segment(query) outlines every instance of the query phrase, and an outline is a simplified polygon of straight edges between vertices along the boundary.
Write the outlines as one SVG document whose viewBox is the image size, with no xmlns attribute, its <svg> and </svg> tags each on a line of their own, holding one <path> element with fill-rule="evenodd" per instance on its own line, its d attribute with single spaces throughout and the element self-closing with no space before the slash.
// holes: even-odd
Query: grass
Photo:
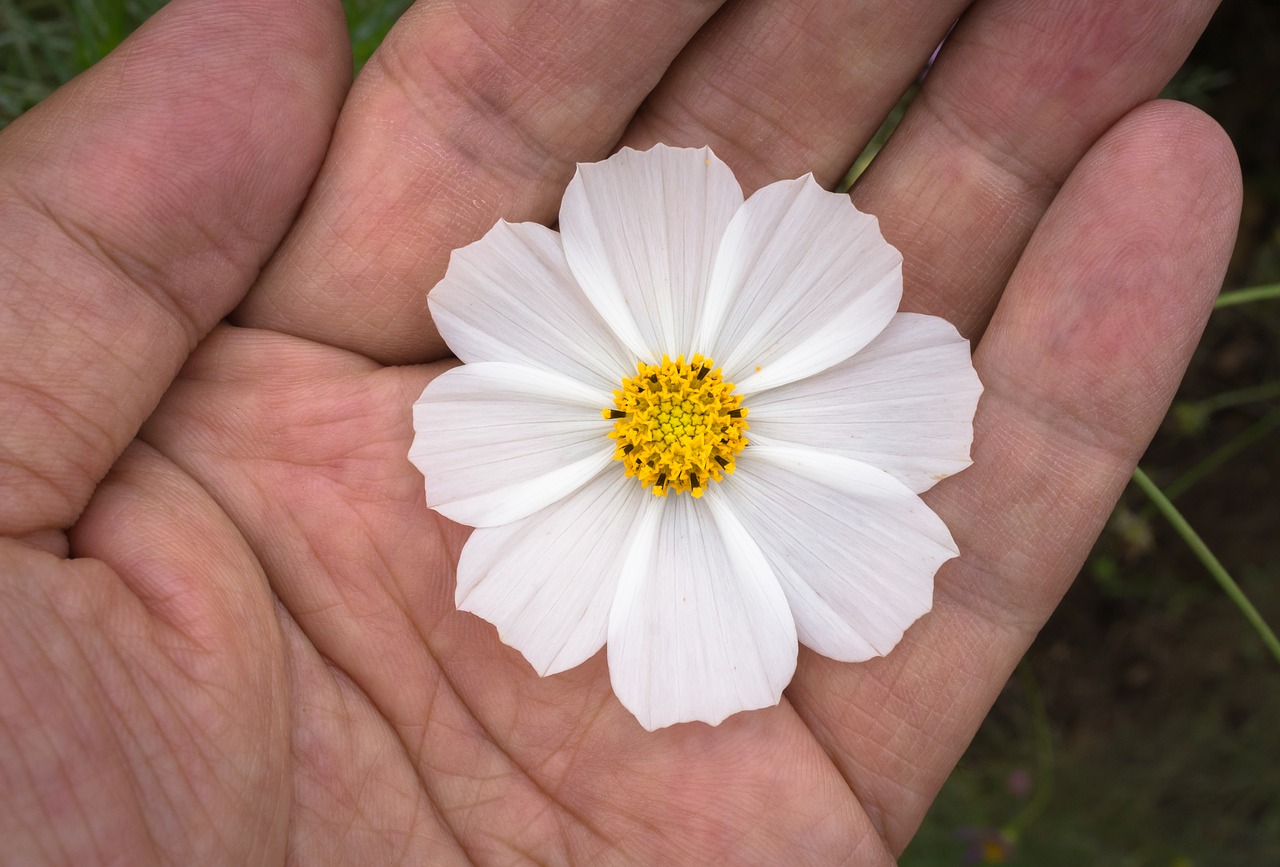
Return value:
<svg viewBox="0 0 1280 867">
<path fill-rule="evenodd" d="M 1280 716 L 1280 643 L 1265 618 L 1280 616 L 1280 548 L 1276 543 L 1280 455 L 1274 447 L 1280 411 L 1280 175 L 1269 152 L 1280 113 L 1271 108 L 1270 73 L 1233 65 L 1238 57 L 1269 58 L 1280 36 L 1280 17 L 1263 5 L 1224 8 L 1167 94 L 1199 105 L 1226 125 L 1240 147 L 1246 182 L 1245 218 L 1228 285 L 1246 287 L 1223 292 L 1178 400 L 1075 586 L 1009 684 L 902 860 L 907 867 L 984 863 L 1157 867 L 1280 862 L 1280 740 L 1273 735 Z M 102 57 L 163 4 L 163 0 L 0 0 L 0 127 Z M 344 0 L 357 71 L 411 1 Z M 913 87 L 850 172 L 847 184 L 870 162 L 906 109 Z"/>
</svg>

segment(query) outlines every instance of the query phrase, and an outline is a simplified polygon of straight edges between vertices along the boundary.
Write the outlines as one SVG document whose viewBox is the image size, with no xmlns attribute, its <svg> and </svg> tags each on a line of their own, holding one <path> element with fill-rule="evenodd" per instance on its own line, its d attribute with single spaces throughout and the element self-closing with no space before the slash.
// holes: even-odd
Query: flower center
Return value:
<svg viewBox="0 0 1280 867">
<path fill-rule="evenodd" d="M 734 471 L 734 459 L 747 443 L 745 436 L 747 409 L 741 406 L 741 397 L 733 393 L 734 384 L 726 382 L 710 360 L 695 354 L 689 363 L 681 356 L 674 361 L 664 355 L 661 365 L 637 364 L 637 374 L 622 381 L 622 389 L 614 392 L 616 408 L 603 410 L 604 418 L 617 420 L 609 437 L 617 441 L 614 459 L 623 462 L 626 475 L 635 477 L 658 496 L 687 491 L 700 498 L 709 479 L 718 481 Z"/>
</svg>

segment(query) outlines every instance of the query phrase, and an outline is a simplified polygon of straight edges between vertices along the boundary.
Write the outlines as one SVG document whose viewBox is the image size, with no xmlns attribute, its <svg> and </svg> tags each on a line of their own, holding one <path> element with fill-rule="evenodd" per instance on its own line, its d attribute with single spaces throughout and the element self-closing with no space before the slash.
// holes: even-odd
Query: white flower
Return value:
<svg viewBox="0 0 1280 867">
<path fill-rule="evenodd" d="M 770 184 L 746 200 L 731 171 L 709 151 L 660 147 L 642 153 L 627 148 L 601 163 L 581 165 L 563 197 L 559 234 L 541 225 L 499 223 L 482 240 L 454 252 L 447 274 L 428 297 L 435 324 L 464 365 L 435 378 L 414 406 L 415 439 L 409 456 L 425 475 L 428 505 L 455 521 L 475 527 L 457 565 L 457 606 L 484 618 L 544 676 L 578 666 L 606 645 L 614 693 L 648 730 L 694 719 L 716 724 L 737 711 L 775 705 L 795 670 L 799 641 L 836 661 L 858 661 L 885 654 L 931 605 L 933 575 L 958 550 L 944 524 L 916 495 L 968 465 L 974 411 L 981 390 L 963 337 L 936 317 L 896 312 L 901 296 L 901 255 L 880 236 L 877 221 L 808 177 Z"/>
</svg>

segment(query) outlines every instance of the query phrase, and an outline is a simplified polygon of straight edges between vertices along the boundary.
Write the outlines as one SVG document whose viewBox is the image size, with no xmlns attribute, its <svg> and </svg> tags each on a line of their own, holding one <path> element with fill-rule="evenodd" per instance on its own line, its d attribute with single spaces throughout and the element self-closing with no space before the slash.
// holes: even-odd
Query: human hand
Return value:
<svg viewBox="0 0 1280 867">
<path fill-rule="evenodd" d="M 336 3 L 176 0 L 121 50 L 0 136 L 0 268 L 4 281 L 0 523 L 16 541 L 0 543 L 0 707 L 3 859 L 15 862 L 412 862 L 889 862 L 904 846 L 1016 662 L 1072 579 L 1168 403 L 1208 312 L 1232 241 L 1240 191 L 1231 146 L 1212 123 L 1186 106 L 1145 103 L 1179 64 L 1213 7 L 1209 2 L 978 3 L 965 14 L 905 121 L 853 195 L 905 255 L 905 308 L 947 316 L 973 341 L 986 392 L 976 422 L 975 465 L 927 494 L 963 551 L 938 574 L 934 608 L 887 658 L 849 667 L 806 653 L 780 707 L 646 734 L 611 695 L 603 658 L 543 680 L 483 622 L 453 609 L 451 567 L 466 532 L 426 512 L 418 474 L 407 462 L 410 402 L 447 363 L 423 301 L 455 247 L 479 237 L 497 218 L 552 220 L 575 161 L 601 158 L 619 144 L 712 145 L 749 188 L 809 171 L 832 186 L 965 3 L 737 3 L 673 0 L 645 4 L 419 4 L 347 94 L 344 33 Z"/>
</svg>

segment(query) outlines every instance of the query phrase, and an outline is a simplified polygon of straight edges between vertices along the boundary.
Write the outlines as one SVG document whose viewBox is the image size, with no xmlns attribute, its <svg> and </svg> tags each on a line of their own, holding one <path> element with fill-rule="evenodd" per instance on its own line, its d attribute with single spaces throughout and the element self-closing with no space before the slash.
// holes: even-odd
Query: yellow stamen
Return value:
<svg viewBox="0 0 1280 867">
<path fill-rule="evenodd" d="M 614 392 L 615 407 L 602 410 L 603 418 L 615 420 L 614 430 L 608 435 L 616 441 L 614 459 L 623 462 L 627 476 L 633 476 L 659 496 L 687 491 L 700 498 L 709 480 L 718 481 L 734 471 L 734 459 L 747 443 L 745 435 L 747 409 L 741 406 L 741 399 L 710 360 L 696 353 L 688 363 L 682 355 L 674 361 L 664 355 L 661 365 L 637 364 L 637 374 L 622 381 L 622 389 Z"/>
</svg>

